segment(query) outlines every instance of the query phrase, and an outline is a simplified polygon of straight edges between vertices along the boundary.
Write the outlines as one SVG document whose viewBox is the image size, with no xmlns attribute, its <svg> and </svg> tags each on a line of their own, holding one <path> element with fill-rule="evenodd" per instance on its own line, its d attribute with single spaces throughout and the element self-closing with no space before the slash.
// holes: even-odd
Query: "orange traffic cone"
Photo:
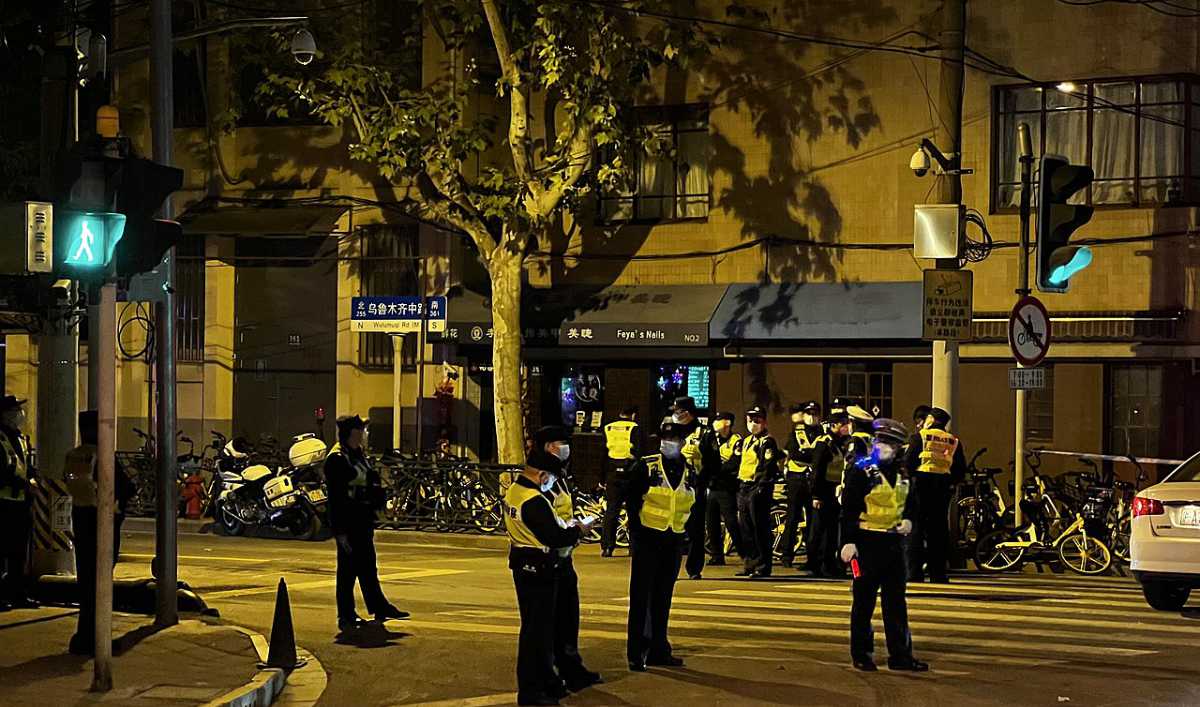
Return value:
<svg viewBox="0 0 1200 707">
<path fill-rule="evenodd" d="M 264 666 L 291 671 L 304 665 L 308 661 L 298 658 L 296 649 L 292 617 L 290 607 L 290 602 L 285 580 L 281 577 L 278 587 L 276 604 L 270 638 L 268 658 Z"/>
</svg>

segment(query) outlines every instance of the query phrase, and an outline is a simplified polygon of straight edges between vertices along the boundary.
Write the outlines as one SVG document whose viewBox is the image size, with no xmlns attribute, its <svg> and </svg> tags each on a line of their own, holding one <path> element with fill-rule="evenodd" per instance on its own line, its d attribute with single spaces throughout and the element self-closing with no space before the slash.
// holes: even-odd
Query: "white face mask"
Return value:
<svg viewBox="0 0 1200 707">
<path fill-rule="evenodd" d="M 540 487 L 543 492 L 549 492 L 554 486 L 558 478 L 553 474 L 547 474 L 547 479 Z"/>
<path fill-rule="evenodd" d="M 794 425 L 800 425 L 804 422 L 804 417 L 798 414 L 792 416 L 792 420 Z"/>
<path fill-rule="evenodd" d="M 804 413 L 802 420 L 804 425 L 809 426 L 814 426 L 817 424 L 817 420 L 816 416 L 810 413 Z"/>
<path fill-rule="evenodd" d="M 713 423 L 713 428 L 718 434 L 725 435 L 729 430 L 732 423 L 727 420 L 720 420 Z"/>
<path fill-rule="evenodd" d="M 751 421 L 747 421 L 747 427 L 751 434 L 756 435 L 762 432 L 764 428 L 763 423 Z"/>
<path fill-rule="evenodd" d="M 556 455 L 560 461 L 567 461 L 570 455 L 570 446 L 567 444 L 560 444 L 556 452 Z"/>
<path fill-rule="evenodd" d="M 673 413 L 671 419 L 676 424 L 685 424 L 686 420 L 686 413 L 679 411 Z"/>
<path fill-rule="evenodd" d="M 885 463 L 889 463 L 894 460 L 897 454 L 897 449 L 895 446 L 888 444 L 876 444 L 875 451 L 879 461 Z"/>
<path fill-rule="evenodd" d="M 663 455 L 669 458 L 678 458 L 681 454 L 682 442 L 671 440 L 662 440 L 660 443 L 660 449 Z"/>
</svg>

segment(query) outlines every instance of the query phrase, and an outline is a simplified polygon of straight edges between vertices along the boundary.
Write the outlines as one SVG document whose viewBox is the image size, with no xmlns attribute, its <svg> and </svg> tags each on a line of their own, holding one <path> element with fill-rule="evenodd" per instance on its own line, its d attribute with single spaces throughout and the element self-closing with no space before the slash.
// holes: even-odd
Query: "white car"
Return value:
<svg viewBox="0 0 1200 707">
<path fill-rule="evenodd" d="M 1131 570 L 1142 586 L 1146 600 L 1153 609 L 1178 612 L 1187 601 L 1192 589 L 1200 587 L 1200 452 L 1172 471 L 1161 483 L 1141 491 L 1134 499 L 1131 512 Z"/>
</svg>

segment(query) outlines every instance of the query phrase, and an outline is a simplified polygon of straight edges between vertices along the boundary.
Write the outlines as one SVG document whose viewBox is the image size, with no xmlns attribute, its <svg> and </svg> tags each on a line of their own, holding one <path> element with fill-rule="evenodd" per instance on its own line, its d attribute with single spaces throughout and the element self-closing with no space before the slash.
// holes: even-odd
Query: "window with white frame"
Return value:
<svg viewBox="0 0 1200 707">
<path fill-rule="evenodd" d="M 677 106 L 673 107 L 645 107 L 637 109 L 638 122 L 651 133 L 652 149 L 638 151 L 634 158 L 633 171 L 634 189 L 627 192 L 605 192 L 599 197 L 600 217 L 603 222 L 634 221 L 650 222 L 670 220 L 707 218 L 710 205 L 710 185 L 709 154 L 711 145 L 707 106 Z"/>
</svg>

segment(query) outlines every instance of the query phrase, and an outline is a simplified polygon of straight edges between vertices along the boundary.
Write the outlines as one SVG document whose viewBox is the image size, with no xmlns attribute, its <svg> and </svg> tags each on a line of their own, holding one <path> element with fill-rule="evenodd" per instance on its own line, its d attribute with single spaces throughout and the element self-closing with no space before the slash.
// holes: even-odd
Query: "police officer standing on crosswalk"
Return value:
<svg viewBox="0 0 1200 707">
<path fill-rule="evenodd" d="M 773 535 L 770 520 L 770 510 L 774 496 L 774 485 L 778 478 L 781 453 L 775 440 L 768 432 L 766 412 L 757 404 L 746 411 L 746 422 L 749 434 L 743 441 L 739 472 L 738 511 L 741 530 L 747 553 L 743 569 L 737 576 L 769 577 L 772 573 L 773 555 Z"/>
<path fill-rule="evenodd" d="M 602 681 L 601 675 L 585 667 L 578 645 L 580 622 L 579 578 L 573 563 L 574 546 L 555 549 L 558 556 L 555 569 L 557 584 L 554 611 L 554 665 L 559 677 L 569 691 L 576 692 Z M 539 466 L 558 468 L 548 469 L 557 479 L 548 491 L 555 514 L 564 527 L 576 524 L 572 491 L 572 482 L 568 464 L 570 452 L 569 441 L 570 435 L 563 426 L 546 426 L 537 431 L 534 438 L 534 447 L 550 456 L 540 458 Z"/>
<path fill-rule="evenodd" d="M 853 665 L 861 671 L 875 671 L 873 630 L 871 626 L 877 595 L 881 595 L 883 619 L 889 656 L 889 669 L 919 672 L 929 670 L 928 664 L 913 658 L 905 595 L 906 571 L 902 538 L 911 532 L 914 509 L 908 481 L 904 476 L 900 451 L 907 440 L 907 431 L 899 421 L 882 418 L 874 421 L 873 446 L 869 455 L 858 460 L 846 470 L 842 496 L 841 561 L 851 565 L 853 574 L 850 649 Z"/>
<path fill-rule="evenodd" d="M 518 705 L 557 705 L 559 699 L 567 694 L 566 686 L 555 670 L 556 599 L 559 582 L 559 566 L 565 560 L 561 550 L 575 547 L 583 533 L 590 531 L 590 523 L 566 523 L 556 513 L 550 492 L 554 489 L 561 460 L 535 444 L 522 471 L 508 487 L 504 496 L 505 523 L 510 542 L 509 567 L 513 575 L 521 621 L 517 659 Z"/>
<path fill-rule="evenodd" d="M 612 557 L 615 548 L 619 517 L 625 501 L 628 478 L 628 469 L 641 454 L 642 443 L 640 427 L 636 421 L 637 411 L 636 407 L 627 407 L 621 411 L 619 419 L 611 422 L 604 427 L 606 456 L 601 479 L 604 489 L 606 503 L 602 531 L 602 557 Z"/>
<path fill-rule="evenodd" d="M 913 474 L 913 491 L 916 496 L 918 509 L 909 549 L 909 582 L 923 582 L 927 567 L 930 583 L 948 583 L 947 565 L 950 540 L 949 531 L 949 506 L 954 487 L 966 474 L 965 456 L 958 437 L 947 430 L 951 418 L 947 411 L 935 407 L 930 409 L 923 426 L 908 442 L 906 465 Z"/>
<path fill-rule="evenodd" d="M 659 430 L 660 452 L 640 459 L 632 468 L 629 491 L 629 513 L 631 532 L 630 602 L 628 623 L 627 654 L 630 671 L 644 672 L 648 666 L 683 666 L 683 660 L 674 656 L 667 635 L 672 596 L 682 560 L 684 532 L 696 498 L 697 472 L 686 462 L 683 452 L 685 427 L 673 422 L 664 422 Z"/>
<path fill-rule="evenodd" d="M 709 483 L 706 513 L 707 522 L 706 539 L 712 551 L 711 565 L 720 566 L 725 564 L 723 522 L 731 540 L 731 544 L 740 559 L 745 553 L 737 513 L 738 474 L 741 457 L 742 436 L 733 430 L 735 416 L 730 412 L 718 412 L 712 425 L 721 463 L 718 472 L 710 478 Z"/>
<path fill-rule="evenodd" d="M 787 457 L 785 475 L 787 499 L 787 510 L 782 538 L 781 566 L 792 567 L 797 541 L 798 524 L 804 517 L 808 516 L 808 530 L 813 529 L 811 506 L 813 497 L 812 450 L 823 432 L 820 422 L 821 405 L 815 401 L 808 401 L 792 407 L 793 430 L 785 448 Z"/>
<path fill-rule="evenodd" d="M 711 479 L 719 473 L 721 465 L 720 450 L 716 434 L 710 427 L 703 425 L 698 417 L 694 399 L 688 396 L 677 398 L 671 409 L 673 423 L 679 426 L 683 439 L 683 455 L 688 466 L 695 474 L 695 501 L 686 528 L 688 546 L 686 552 L 685 569 L 689 579 L 700 580 L 706 557 L 705 542 L 705 522 L 708 489 Z"/>
</svg>

